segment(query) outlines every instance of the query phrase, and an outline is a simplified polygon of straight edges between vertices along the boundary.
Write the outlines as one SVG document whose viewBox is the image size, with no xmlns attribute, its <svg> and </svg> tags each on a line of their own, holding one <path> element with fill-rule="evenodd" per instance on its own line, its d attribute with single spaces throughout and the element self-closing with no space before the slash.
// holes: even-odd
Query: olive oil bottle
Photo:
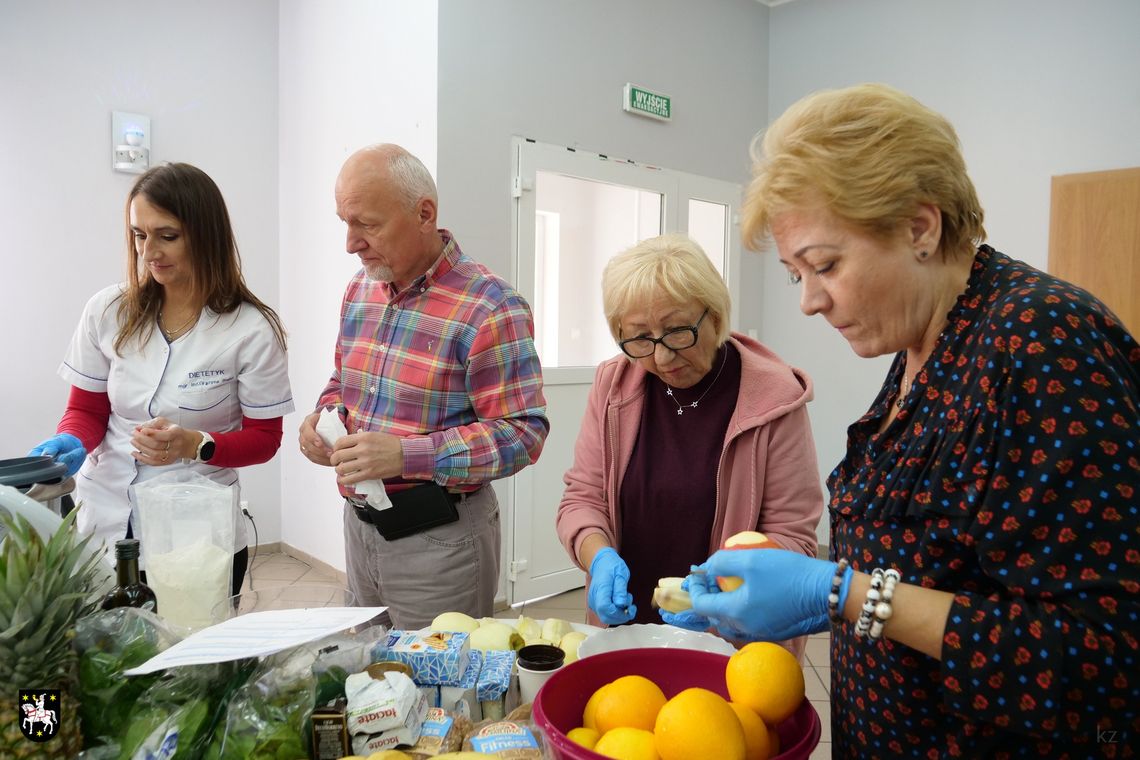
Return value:
<svg viewBox="0 0 1140 760">
<path fill-rule="evenodd" d="M 155 592 L 140 580 L 138 561 L 139 555 L 139 540 L 133 538 L 118 540 L 115 545 L 117 580 L 116 586 L 104 596 L 101 605 L 102 609 L 110 609 L 118 607 L 134 607 L 148 610 L 157 613 L 157 602 Z"/>
</svg>

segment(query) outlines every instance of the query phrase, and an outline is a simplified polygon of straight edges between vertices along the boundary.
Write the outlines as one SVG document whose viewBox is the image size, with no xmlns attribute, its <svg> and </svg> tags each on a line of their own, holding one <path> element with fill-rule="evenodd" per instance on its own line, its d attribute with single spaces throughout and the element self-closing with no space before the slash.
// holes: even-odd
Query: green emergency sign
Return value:
<svg viewBox="0 0 1140 760">
<path fill-rule="evenodd" d="M 623 109 L 628 112 L 639 115 L 666 121 L 671 120 L 671 97 L 650 91 L 632 84 L 627 83 L 624 88 Z"/>
</svg>

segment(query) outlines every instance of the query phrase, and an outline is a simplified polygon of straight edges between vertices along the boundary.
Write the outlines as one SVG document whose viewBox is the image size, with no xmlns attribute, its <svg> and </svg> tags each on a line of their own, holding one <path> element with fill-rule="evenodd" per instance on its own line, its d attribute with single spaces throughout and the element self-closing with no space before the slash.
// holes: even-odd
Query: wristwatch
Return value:
<svg viewBox="0 0 1140 760">
<path fill-rule="evenodd" d="M 197 448 L 194 461 L 201 462 L 207 462 L 214 456 L 216 445 L 210 434 L 204 431 L 200 431 L 202 439 Z"/>
</svg>

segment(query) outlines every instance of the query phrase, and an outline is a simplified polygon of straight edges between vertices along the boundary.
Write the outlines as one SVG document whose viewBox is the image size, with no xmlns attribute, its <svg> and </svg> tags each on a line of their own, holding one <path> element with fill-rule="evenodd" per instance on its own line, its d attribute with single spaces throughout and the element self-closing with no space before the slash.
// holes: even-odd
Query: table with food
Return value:
<svg viewBox="0 0 1140 760">
<path fill-rule="evenodd" d="M 603 629 L 553 617 L 535 619 L 508 611 L 480 620 L 457 611 L 440 614 L 423 630 L 395 630 L 375 622 L 384 608 L 334 606 L 343 596 L 305 607 L 291 603 L 246 607 L 238 597 L 204 613 L 185 598 L 176 606 L 167 587 L 156 594 L 138 578 L 138 541 L 119 541 L 115 570 L 74 530 L 74 515 L 58 518 L 12 488 L 0 488 L 0 681 L 15 686 L 0 695 L 0 756 L 17 759 L 66 757 L 87 760 L 150 758 L 278 758 L 285 760 L 472 758 L 617 758 L 673 760 L 701 757 L 753 759 L 806 757 L 819 737 L 819 721 L 805 697 L 802 671 L 795 657 L 778 645 L 754 643 L 739 649 L 723 638 L 665 625 L 634 625 Z M 660 601 L 674 610 L 685 607 L 685 594 L 672 579 L 661 579 Z"/>
</svg>

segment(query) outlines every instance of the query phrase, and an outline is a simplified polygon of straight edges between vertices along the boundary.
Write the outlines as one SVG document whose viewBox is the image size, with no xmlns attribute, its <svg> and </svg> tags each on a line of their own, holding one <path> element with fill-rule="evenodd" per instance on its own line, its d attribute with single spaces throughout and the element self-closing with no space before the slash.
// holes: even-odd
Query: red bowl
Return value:
<svg viewBox="0 0 1140 760">
<path fill-rule="evenodd" d="M 728 656 L 695 650 L 665 648 L 616 650 L 594 655 L 573 662 L 554 673 L 537 692 L 533 707 L 534 720 L 546 735 L 548 746 L 555 760 L 606 760 L 606 758 L 569 740 L 565 733 L 581 725 L 584 708 L 589 698 L 598 688 L 624 675 L 641 675 L 656 683 L 668 699 L 689 687 L 702 687 L 729 699 L 724 675 L 728 660 Z M 795 713 L 777 726 L 781 750 L 772 760 L 807 760 L 819 741 L 821 734 L 820 718 L 806 698 Z"/>
</svg>

